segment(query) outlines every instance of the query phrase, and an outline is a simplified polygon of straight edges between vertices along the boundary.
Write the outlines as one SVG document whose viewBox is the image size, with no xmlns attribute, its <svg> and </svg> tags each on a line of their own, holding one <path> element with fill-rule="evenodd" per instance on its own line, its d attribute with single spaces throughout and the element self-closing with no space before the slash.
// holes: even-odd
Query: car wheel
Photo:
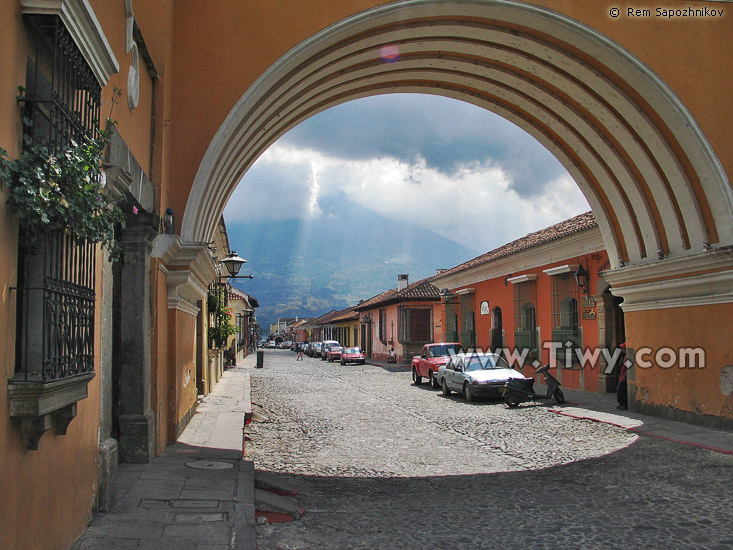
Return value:
<svg viewBox="0 0 733 550">
<path fill-rule="evenodd" d="M 444 396 L 448 396 L 451 394 L 451 390 L 448 387 L 444 378 L 441 382 L 442 392 Z"/>
<path fill-rule="evenodd" d="M 564 403 L 565 401 L 564 395 L 562 391 L 558 388 L 554 393 L 553 396 L 557 403 L 560 404 Z"/>
<path fill-rule="evenodd" d="M 431 371 L 429 374 L 429 379 L 430 385 L 432 389 L 438 389 L 440 386 L 437 380 L 437 379 Z"/>
<path fill-rule="evenodd" d="M 468 383 L 464 383 L 463 391 L 464 397 L 468 403 L 469 402 L 475 401 L 475 397 L 472 390 L 470 385 Z"/>
<path fill-rule="evenodd" d="M 412 373 L 412 379 L 415 385 L 420 385 L 422 381 L 422 377 L 417 374 L 417 370 L 413 368 Z"/>
</svg>

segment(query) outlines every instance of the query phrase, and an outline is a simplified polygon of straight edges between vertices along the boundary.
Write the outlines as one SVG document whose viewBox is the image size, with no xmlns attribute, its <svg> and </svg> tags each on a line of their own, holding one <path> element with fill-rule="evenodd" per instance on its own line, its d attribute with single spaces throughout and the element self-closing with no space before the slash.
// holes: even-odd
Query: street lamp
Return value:
<svg viewBox="0 0 733 550">
<path fill-rule="evenodd" d="M 229 255 L 220 262 L 220 265 L 223 265 L 227 273 L 227 274 L 220 278 L 246 278 L 253 279 L 252 274 L 240 276 L 238 274 L 243 264 L 248 262 L 246 260 L 237 255 L 236 251 L 232 251 Z"/>
<path fill-rule="evenodd" d="M 450 292 L 448 288 L 444 288 L 439 291 L 440 301 L 437 303 L 453 304 L 455 299 L 456 295 Z"/>
<path fill-rule="evenodd" d="M 577 271 L 574 273 L 574 277 L 578 286 L 581 288 L 583 294 L 588 294 L 588 283 L 589 275 L 588 271 L 584 268 L 582 264 L 579 264 Z"/>
</svg>

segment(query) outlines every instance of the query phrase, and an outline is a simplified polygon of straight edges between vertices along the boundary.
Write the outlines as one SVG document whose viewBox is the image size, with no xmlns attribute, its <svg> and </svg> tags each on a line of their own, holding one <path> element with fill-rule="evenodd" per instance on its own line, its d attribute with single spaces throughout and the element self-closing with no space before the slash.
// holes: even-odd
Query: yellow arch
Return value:
<svg viewBox="0 0 733 550">
<path fill-rule="evenodd" d="M 231 193 L 248 168 L 283 133 L 314 114 L 352 99 L 381 93 L 402 92 L 432 93 L 467 101 L 502 115 L 532 134 L 560 160 L 575 179 L 596 214 L 614 268 L 699 252 L 710 244 L 733 243 L 733 200 L 727 174 L 690 113 L 665 83 L 635 57 L 602 34 L 566 16 L 547 9 L 513 1 L 471 2 L 408 0 L 370 9 L 331 26 L 299 44 L 270 67 L 238 101 L 210 144 L 197 173 L 183 219 L 182 239 L 192 241 L 207 241 Z M 390 64 L 382 60 L 378 52 L 387 44 L 399 48 L 399 59 Z"/>
</svg>

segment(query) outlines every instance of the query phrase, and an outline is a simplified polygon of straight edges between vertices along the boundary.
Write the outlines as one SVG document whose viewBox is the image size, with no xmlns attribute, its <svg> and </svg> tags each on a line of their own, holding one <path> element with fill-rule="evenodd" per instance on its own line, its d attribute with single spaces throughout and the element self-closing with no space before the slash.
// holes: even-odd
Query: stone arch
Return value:
<svg viewBox="0 0 733 550">
<path fill-rule="evenodd" d="M 556 12 L 510 0 L 487 2 L 405 0 L 368 10 L 328 27 L 295 47 L 269 68 L 236 103 L 212 141 L 200 165 L 183 217 L 182 239 L 199 242 L 208 240 L 226 203 L 241 177 L 260 155 L 285 132 L 311 116 L 346 101 L 377 94 L 403 92 L 432 93 L 473 103 L 507 118 L 534 136 L 563 163 L 583 192 L 596 215 L 613 268 L 699 253 L 712 245 L 733 243 L 733 195 L 721 164 L 688 110 L 668 87 L 650 69 L 623 48 L 591 28 Z M 385 60 L 378 54 L 385 45 L 397 49 L 398 58 Z"/>
</svg>

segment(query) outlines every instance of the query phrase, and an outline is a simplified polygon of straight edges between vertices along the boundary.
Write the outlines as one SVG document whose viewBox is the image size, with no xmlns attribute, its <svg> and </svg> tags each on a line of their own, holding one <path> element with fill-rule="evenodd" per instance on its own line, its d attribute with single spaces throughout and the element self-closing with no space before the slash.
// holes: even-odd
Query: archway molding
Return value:
<svg viewBox="0 0 733 550">
<path fill-rule="evenodd" d="M 409 0 L 371 9 L 332 25 L 298 45 L 272 65 L 238 101 L 212 141 L 196 175 L 182 223 L 182 239 L 197 242 L 207 241 L 234 188 L 257 158 L 286 131 L 315 114 L 346 101 L 377 94 L 403 92 L 430 93 L 466 101 L 495 112 L 522 127 L 551 151 L 573 176 L 595 213 L 614 268 L 655 262 L 661 259 L 695 254 L 720 244 L 733 244 L 733 196 L 724 170 L 687 108 L 653 72 L 627 51 L 596 31 L 564 15 L 549 10 L 509 0 L 464 2 Z M 400 55 L 392 63 L 379 56 L 384 46 L 396 48 Z"/>
</svg>

